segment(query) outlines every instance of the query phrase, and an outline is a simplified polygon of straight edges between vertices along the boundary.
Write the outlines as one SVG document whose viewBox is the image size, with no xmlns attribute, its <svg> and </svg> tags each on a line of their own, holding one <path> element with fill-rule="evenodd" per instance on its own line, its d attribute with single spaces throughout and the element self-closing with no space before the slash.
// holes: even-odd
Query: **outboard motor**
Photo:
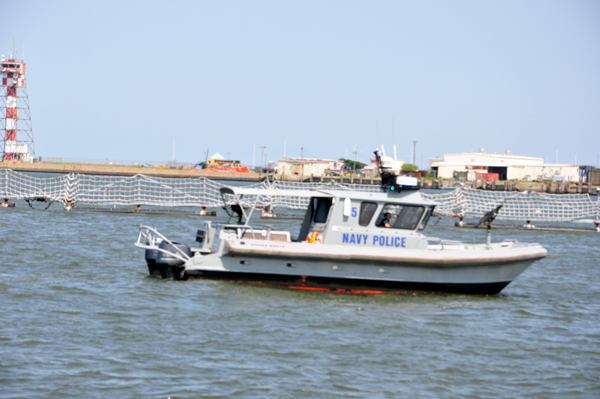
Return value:
<svg viewBox="0 0 600 399">
<path fill-rule="evenodd" d="M 145 260 L 146 260 L 150 275 L 160 275 L 160 273 L 157 266 L 156 265 L 156 260 L 159 253 L 159 251 L 157 250 L 146 249 L 145 252 Z M 163 240 L 160 238 L 156 238 L 154 244 L 160 244 Z M 150 244 L 148 241 L 146 244 Z"/>
<path fill-rule="evenodd" d="M 180 280 L 185 279 L 184 273 L 184 262 L 176 257 L 167 253 L 158 250 L 158 254 L 156 258 L 156 266 L 162 278 Z M 179 249 L 190 258 L 191 256 L 191 251 L 190 247 L 183 243 L 176 241 L 167 242 L 166 240 L 160 243 L 159 248 L 168 252 L 176 254 L 179 254 L 175 247 Z"/>
</svg>

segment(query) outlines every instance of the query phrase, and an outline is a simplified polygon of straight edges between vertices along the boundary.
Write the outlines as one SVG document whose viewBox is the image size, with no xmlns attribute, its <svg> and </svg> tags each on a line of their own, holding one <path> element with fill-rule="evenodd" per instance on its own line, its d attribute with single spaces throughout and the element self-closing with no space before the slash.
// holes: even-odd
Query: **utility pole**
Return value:
<svg viewBox="0 0 600 399">
<path fill-rule="evenodd" d="M 209 152 L 209 148 L 207 148 L 206 155 L 205 163 L 207 163 L 208 159 Z"/>
<path fill-rule="evenodd" d="M 304 164 L 305 163 L 301 162 L 301 182 L 305 181 L 303 180 Z M 301 147 L 301 160 L 303 160 L 303 147 Z"/>
<path fill-rule="evenodd" d="M 353 175 L 355 175 L 356 167 L 356 157 L 357 155 L 356 146 L 355 144 L 354 151 L 354 158 L 353 171 Z"/>
<path fill-rule="evenodd" d="M 259 180 L 261 179 L 262 175 L 263 165 L 263 161 L 264 149 L 266 149 L 266 146 L 261 146 L 261 164 L 259 174 Z"/>
<path fill-rule="evenodd" d="M 416 161 L 415 159 L 416 155 L 416 143 L 417 143 L 416 139 L 414 139 L 412 140 L 413 144 L 413 151 L 412 162 L 413 166 L 415 165 Z"/>
</svg>

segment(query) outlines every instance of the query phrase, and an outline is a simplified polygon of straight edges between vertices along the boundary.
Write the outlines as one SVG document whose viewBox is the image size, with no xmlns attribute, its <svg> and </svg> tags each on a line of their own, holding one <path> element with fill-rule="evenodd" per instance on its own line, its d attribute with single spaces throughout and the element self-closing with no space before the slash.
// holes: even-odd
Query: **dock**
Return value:
<svg viewBox="0 0 600 399">
<path fill-rule="evenodd" d="M 257 182 L 261 177 L 259 173 L 253 172 L 248 173 L 228 172 L 212 172 L 203 170 L 133 166 L 103 165 L 81 164 L 62 164 L 39 162 L 32 163 L 12 162 L 0 162 L 0 169 L 9 169 L 21 172 L 30 172 L 49 173 L 66 174 L 73 173 L 93 175 L 132 176 L 142 174 L 146 176 L 169 178 L 198 178 L 202 177 L 213 180 L 236 181 L 246 181 Z"/>
</svg>

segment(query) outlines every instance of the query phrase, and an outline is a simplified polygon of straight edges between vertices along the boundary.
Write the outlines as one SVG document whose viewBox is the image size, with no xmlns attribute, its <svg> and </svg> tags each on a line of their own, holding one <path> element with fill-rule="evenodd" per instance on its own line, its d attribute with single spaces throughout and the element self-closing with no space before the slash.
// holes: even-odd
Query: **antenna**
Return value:
<svg viewBox="0 0 600 399">
<path fill-rule="evenodd" d="M 24 61 L 16 59 L 15 39 L 13 36 L 13 55 L 10 55 L 6 61 L 3 56 L 2 62 L 10 61 L 9 70 L 0 71 L 0 111 L 0 124 L 2 131 L 0 134 L 0 159 L 5 160 L 15 160 L 25 162 L 30 162 L 35 153 L 31 115 L 27 90 Z"/>
<path fill-rule="evenodd" d="M 395 132 L 394 119 L 393 117 L 392 119 L 392 133 L 393 137 L 394 153 L 394 160 L 397 161 L 396 150 Z"/>
<path fill-rule="evenodd" d="M 375 119 L 377 133 L 379 138 L 380 142 L 384 142 L 383 141 L 381 138 L 380 132 L 379 132 L 377 120 Z"/>
</svg>

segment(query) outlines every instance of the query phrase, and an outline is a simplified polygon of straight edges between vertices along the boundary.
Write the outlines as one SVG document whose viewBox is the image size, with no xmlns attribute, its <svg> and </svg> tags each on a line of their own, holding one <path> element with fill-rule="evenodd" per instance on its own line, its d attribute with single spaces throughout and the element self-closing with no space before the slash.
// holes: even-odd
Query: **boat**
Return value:
<svg viewBox="0 0 600 399">
<path fill-rule="evenodd" d="M 437 203 L 421 197 L 415 177 L 389 175 L 383 168 L 381 192 L 366 192 L 347 190 L 285 190 L 231 187 L 223 187 L 220 191 L 230 221 L 222 223 L 204 222 L 204 227 L 198 230 L 194 247 L 168 238 L 150 226 L 141 226 L 135 245 L 145 251 L 145 257 L 150 273 L 177 280 L 196 278 L 219 279 L 302 290 L 364 294 L 442 292 L 489 295 L 497 294 L 536 261 L 547 256 L 547 250 L 537 243 L 521 243 L 513 239 L 492 243 L 490 226 L 500 207 L 494 209 L 482 219 L 487 225 L 487 241 L 477 244 L 427 237 L 423 233 Z M 252 227 L 249 222 L 259 198 L 267 196 L 271 200 L 276 196 L 310 197 L 299 234 L 295 237 L 288 231 Z"/>
</svg>

